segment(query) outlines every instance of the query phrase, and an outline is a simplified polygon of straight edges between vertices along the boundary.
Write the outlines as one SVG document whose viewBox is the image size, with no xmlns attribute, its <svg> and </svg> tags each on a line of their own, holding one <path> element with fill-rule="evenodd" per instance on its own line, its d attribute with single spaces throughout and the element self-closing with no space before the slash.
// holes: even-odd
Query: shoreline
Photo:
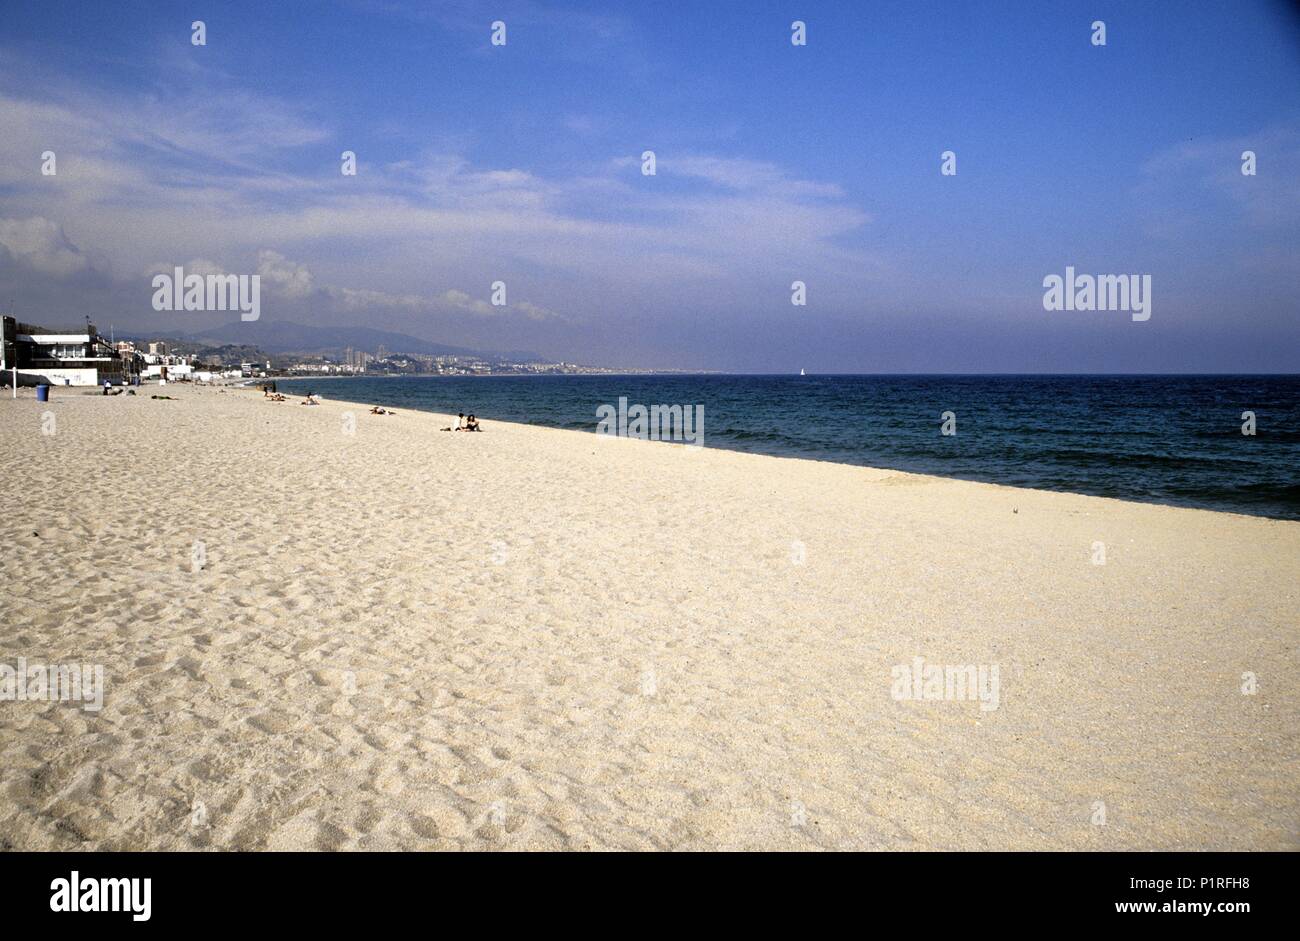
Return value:
<svg viewBox="0 0 1300 941">
<path fill-rule="evenodd" d="M 1300 525 L 1300 521 L 1272 515 L 1245 513 L 1233 510 L 1133 498 L 1127 498 L 1069 490 L 1022 486 L 956 475 L 935 474 L 877 465 L 860 464 L 802 455 L 780 454 L 714 445 L 711 450 L 723 452 L 784 460 L 800 461 L 844 467 L 859 468 L 870 471 L 968 483 L 1019 491 L 1075 496 L 1121 503 L 1228 515 L 1264 521 Z M 330 398 L 321 401 L 355 406 L 368 409 L 375 404 L 386 408 L 450 418 L 454 423 L 455 415 L 403 404 L 391 405 L 381 402 L 362 402 L 348 399 Z M 511 421 L 480 415 L 480 421 L 579 434 L 590 434 L 602 440 L 604 436 L 595 435 L 594 428 L 589 432 L 547 424 Z M 684 446 L 679 442 L 668 442 L 632 438 L 646 443 Z M 440 378 L 460 379 L 472 377 L 435 377 Z M 367 377 L 339 377 L 344 378 L 371 378 Z"/>
<path fill-rule="evenodd" d="M 636 447 L 627 440 L 494 420 L 483 435 L 440 433 L 447 416 L 398 406 L 396 417 L 368 415 L 369 404 L 327 398 L 322 406 L 264 402 L 256 389 L 166 386 L 167 400 L 82 395 L 0 402 L 0 460 L 8 479 L 40 482 L 4 490 L 0 518 L 12 604 L 0 661 L 102 665 L 103 708 L 92 713 L 75 702 L 0 702 L 0 842 L 23 849 L 1237 849 L 1297 849 L 1300 530 L 1283 521 L 717 449 Z M 974 685 L 928 688 L 930 667 Z"/>
</svg>

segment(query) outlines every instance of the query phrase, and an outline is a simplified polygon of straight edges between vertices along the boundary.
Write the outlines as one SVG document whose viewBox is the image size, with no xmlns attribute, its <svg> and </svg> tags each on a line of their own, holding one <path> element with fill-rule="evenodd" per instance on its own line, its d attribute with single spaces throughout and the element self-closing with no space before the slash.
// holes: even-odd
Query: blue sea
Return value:
<svg viewBox="0 0 1300 941">
<path fill-rule="evenodd" d="M 447 413 L 475 413 L 489 430 L 493 419 L 595 432 L 598 406 L 617 403 L 704 406 L 704 446 L 909 471 L 989 482 L 1300 520 L 1300 376 L 598 376 L 415 377 L 278 380 L 281 390 L 300 394 L 312 389 L 325 397 Z M 956 435 L 943 436 L 941 412 L 954 412 Z M 1242 434 L 1244 411 L 1255 412 L 1256 435 Z"/>
</svg>

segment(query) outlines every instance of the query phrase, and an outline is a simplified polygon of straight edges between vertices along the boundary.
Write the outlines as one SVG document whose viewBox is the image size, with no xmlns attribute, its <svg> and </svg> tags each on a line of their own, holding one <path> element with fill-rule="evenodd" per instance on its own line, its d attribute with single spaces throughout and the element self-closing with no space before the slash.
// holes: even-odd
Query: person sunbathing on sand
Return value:
<svg viewBox="0 0 1300 941">
<path fill-rule="evenodd" d="M 383 415 L 395 415 L 396 413 L 379 406 L 375 406 L 370 409 L 370 414 Z"/>
<path fill-rule="evenodd" d="M 304 405 L 318 405 L 320 404 L 313 392 L 309 392 L 304 400 L 301 404 Z"/>
</svg>

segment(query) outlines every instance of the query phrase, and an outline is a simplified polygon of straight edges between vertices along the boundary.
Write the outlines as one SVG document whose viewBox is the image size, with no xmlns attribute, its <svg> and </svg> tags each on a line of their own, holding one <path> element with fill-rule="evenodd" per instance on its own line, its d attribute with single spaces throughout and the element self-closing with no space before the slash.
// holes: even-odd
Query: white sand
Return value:
<svg viewBox="0 0 1300 941">
<path fill-rule="evenodd" d="M 0 662 L 99 662 L 108 674 L 104 709 L 95 715 L 74 702 L 0 702 L 0 848 L 440 848 L 1295 849 L 1299 843 L 1297 645 L 1300 524 L 565 432 L 489 421 L 485 435 L 439 433 L 447 418 L 408 411 L 382 418 L 345 404 L 271 404 L 255 393 L 169 386 L 111 399 L 56 389 L 53 403 L 0 400 L 4 612 Z M 1001 703 L 895 701 L 890 668 L 919 656 L 938 664 L 999 665 Z M 204 542 L 206 567 L 192 572 L 194 541 Z M 1107 565 L 1092 565 L 1093 541 L 1106 543 Z M 1242 694 L 1244 672 L 1258 674 L 1258 693 Z M 56 434 L 42 435 L 42 413 L 55 415 Z M 343 434 L 343 412 L 355 414 L 356 434 Z"/>
</svg>

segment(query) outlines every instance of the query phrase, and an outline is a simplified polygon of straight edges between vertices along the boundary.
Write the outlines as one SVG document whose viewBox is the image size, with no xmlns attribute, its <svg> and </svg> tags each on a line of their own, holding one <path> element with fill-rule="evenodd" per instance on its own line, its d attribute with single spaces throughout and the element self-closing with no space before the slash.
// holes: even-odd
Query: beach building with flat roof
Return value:
<svg viewBox="0 0 1300 941">
<path fill-rule="evenodd" d="M 128 380 L 138 371 L 134 356 L 124 356 L 88 322 L 82 330 L 62 331 L 16 321 L 15 317 L 5 316 L 3 320 L 3 342 L 0 346 L 0 368 L 6 383 L 12 382 L 16 371 L 17 385 L 47 384 L 51 385 L 98 386 L 106 380 L 118 385 Z"/>
</svg>

